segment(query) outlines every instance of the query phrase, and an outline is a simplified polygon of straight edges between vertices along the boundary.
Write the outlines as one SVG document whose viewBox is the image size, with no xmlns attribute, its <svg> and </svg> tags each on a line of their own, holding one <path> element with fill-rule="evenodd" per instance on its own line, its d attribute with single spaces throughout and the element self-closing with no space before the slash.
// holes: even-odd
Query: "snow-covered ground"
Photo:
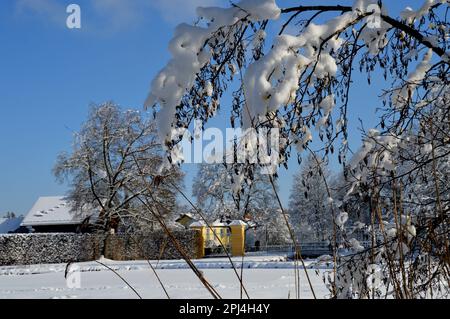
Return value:
<svg viewBox="0 0 450 319">
<path fill-rule="evenodd" d="M 5 298 L 138 298 L 128 285 L 114 273 L 96 262 L 74 264 L 78 272 L 70 273 L 79 275 L 79 285 L 72 289 L 64 277 L 66 264 L 0 267 L 0 299 Z M 294 266 L 293 262 L 286 262 L 282 256 L 261 256 L 245 258 L 243 275 L 245 286 L 251 298 L 294 298 L 295 294 Z M 152 264 L 171 298 L 210 298 L 210 295 L 184 261 L 153 261 Z M 103 262 L 116 271 L 144 298 L 167 298 L 154 273 L 150 268 L 147 261 L 130 261 L 122 262 L 103 260 Z M 226 258 L 212 258 L 194 261 L 198 268 L 202 270 L 204 274 L 223 298 L 240 298 L 240 286 L 235 274 Z M 326 296 L 328 292 L 321 279 L 315 272 L 315 269 L 308 269 L 317 297 L 322 298 Z M 300 272 L 301 298 L 309 298 L 313 297 L 302 268 Z M 235 258 L 235 264 L 240 267 L 241 258 Z"/>
</svg>

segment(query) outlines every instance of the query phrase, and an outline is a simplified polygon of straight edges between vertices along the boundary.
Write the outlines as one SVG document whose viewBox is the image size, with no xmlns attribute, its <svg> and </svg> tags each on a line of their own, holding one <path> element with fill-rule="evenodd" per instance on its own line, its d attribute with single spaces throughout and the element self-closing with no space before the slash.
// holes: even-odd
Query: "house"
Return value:
<svg viewBox="0 0 450 319">
<path fill-rule="evenodd" d="M 20 232 L 24 232 L 23 228 L 22 230 L 21 228 L 21 224 L 23 220 L 23 217 L 3 218 L 4 217 L 0 218 L 0 234 L 4 234 Z"/>
<path fill-rule="evenodd" d="M 180 224 L 186 228 L 189 228 L 192 223 L 196 222 L 196 220 L 193 216 L 193 215 L 189 213 L 184 213 L 186 214 L 181 214 L 180 217 L 174 221 Z"/>
<path fill-rule="evenodd" d="M 249 225 L 245 222 L 241 220 L 232 220 L 226 217 L 222 217 L 214 221 L 208 225 L 203 221 L 196 220 L 190 216 L 185 216 L 186 214 L 180 216 L 176 221 L 184 223 L 188 221 L 188 228 L 200 231 L 200 235 L 201 242 L 199 251 L 201 251 L 198 257 L 202 259 L 205 255 L 224 254 L 223 248 L 224 246 L 232 256 L 243 256 L 245 253 L 245 232 Z"/>
<path fill-rule="evenodd" d="M 231 229 L 227 223 L 218 219 L 211 223 L 209 228 L 204 221 L 197 221 L 191 224 L 190 228 L 196 229 L 200 229 L 202 232 L 203 238 L 205 242 L 205 247 L 208 249 L 220 248 L 223 244 L 228 249 L 230 245 Z"/>
<path fill-rule="evenodd" d="M 22 221 L 21 226 L 30 227 L 32 228 L 34 232 L 41 233 L 62 232 L 66 233 L 75 232 L 81 232 L 87 229 L 87 225 L 95 221 L 97 215 L 94 210 L 90 209 L 75 211 L 72 204 L 63 196 L 56 196 L 54 197 L 40 197 Z"/>
</svg>

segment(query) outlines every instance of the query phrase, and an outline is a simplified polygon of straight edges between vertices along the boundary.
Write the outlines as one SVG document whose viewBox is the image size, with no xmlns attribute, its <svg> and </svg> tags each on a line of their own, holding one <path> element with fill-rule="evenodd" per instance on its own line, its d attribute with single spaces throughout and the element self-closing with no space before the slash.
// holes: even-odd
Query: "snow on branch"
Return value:
<svg viewBox="0 0 450 319">
<path fill-rule="evenodd" d="M 259 21 L 279 18 L 280 10 L 276 5 L 274 0 L 244 0 L 230 8 L 208 7 L 198 7 L 197 14 L 209 22 L 207 28 L 182 24 L 177 27 L 173 38 L 170 43 L 169 48 L 172 58 L 167 65 L 157 76 L 151 84 L 151 91 L 145 103 L 146 108 L 158 103 L 162 106 L 157 118 L 160 127 L 160 136 L 164 140 L 169 136 L 177 106 L 179 105 L 184 95 L 194 84 L 196 77 L 202 67 L 206 65 L 211 57 L 211 52 L 206 44 L 214 39 L 214 34 L 220 29 L 237 23 L 242 20 Z"/>
</svg>

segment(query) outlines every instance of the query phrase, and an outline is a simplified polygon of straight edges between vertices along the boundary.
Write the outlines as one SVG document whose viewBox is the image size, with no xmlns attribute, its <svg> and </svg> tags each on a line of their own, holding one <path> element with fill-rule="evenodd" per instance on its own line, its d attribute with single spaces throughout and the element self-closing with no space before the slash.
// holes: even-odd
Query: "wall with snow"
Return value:
<svg viewBox="0 0 450 319">
<path fill-rule="evenodd" d="M 155 232 L 143 235 L 138 234 L 128 235 L 123 234 L 107 235 L 85 234 L 22 234 L 0 235 L 0 265 L 17 265 L 78 262 L 95 260 L 99 258 L 105 245 L 105 257 L 114 260 L 136 260 L 149 259 L 153 260 L 164 259 L 181 259 L 180 255 L 166 235 L 160 230 Z M 193 231 L 174 231 L 173 233 L 190 257 L 196 258 L 199 240 L 198 232 Z"/>
</svg>

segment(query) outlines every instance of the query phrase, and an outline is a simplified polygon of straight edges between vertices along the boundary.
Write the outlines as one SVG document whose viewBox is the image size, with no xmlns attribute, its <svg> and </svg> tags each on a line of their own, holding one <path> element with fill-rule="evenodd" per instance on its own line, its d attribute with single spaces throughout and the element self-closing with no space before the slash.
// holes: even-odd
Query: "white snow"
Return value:
<svg viewBox="0 0 450 319">
<path fill-rule="evenodd" d="M 211 53 L 204 44 L 213 37 L 215 32 L 224 27 L 230 26 L 246 17 L 251 21 L 258 21 L 268 19 L 277 19 L 280 14 L 280 10 L 276 5 L 274 0 L 242 0 L 233 7 L 228 8 L 210 7 L 198 7 L 197 14 L 209 22 L 207 27 L 195 26 L 181 24 L 176 28 L 174 36 L 170 43 L 169 48 L 172 58 L 152 82 L 149 96 L 144 104 L 147 108 L 159 103 L 161 108 L 157 115 L 160 136 L 163 141 L 170 137 L 173 121 L 177 106 L 181 103 L 182 98 L 193 85 L 197 74 L 210 59 Z"/>
<path fill-rule="evenodd" d="M 90 210 L 76 211 L 74 212 L 70 203 L 62 196 L 55 196 L 51 197 L 40 197 L 33 206 L 22 222 L 21 226 L 48 225 L 76 224 L 82 222 L 86 217 L 94 215 L 94 212 Z"/>
<path fill-rule="evenodd" d="M 433 6 L 440 3 L 444 3 L 447 1 L 445 0 L 425 0 L 421 7 L 416 11 L 414 11 L 411 7 L 407 7 L 402 11 L 400 17 L 404 20 L 409 24 L 413 23 L 418 20 L 419 20 L 426 15 L 427 15 L 431 8 Z"/>
<path fill-rule="evenodd" d="M 231 226 L 242 226 L 247 225 L 246 223 L 240 220 L 235 220 L 231 222 L 230 225 Z"/>
<path fill-rule="evenodd" d="M 406 81 L 407 85 L 403 86 L 393 97 L 393 101 L 398 109 L 401 109 L 412 97 L 415 89 L 420 83 L 426 75 L 431 66 L 430 62 L 432 58 L 433 52 L 430 48 L 425 55 L 423 59 L 418 65 L 414 71 L 409 74 Z"/>
<path fill-rule="evenodd" d="M 7 298 L 137 298 L 130 288 L 112 272 L 97 263 L 76 263 L 80 271 L 80 288 L 68 288 L 64 275 L 65 264 L 49 265 L 39 265 L 15 267 L 0 267 L 0 299 Z M 292 298 L 295 294 L 295 275 L 292 262 L 284 262 L 280 256 L 262 256 L 260 257 L 246 257 L 243 272 L 245 286 L 251 298 Z M 184 261 L 151 261 L 171 298 L 211 298 L 209 294 L 192 271 L 188 269 Z M 109 266 L 115 270 L 129 282 L 139 293 L 143 298 L 166 298 L 164 293 L 153 272 L 146 261 L 134 261 L 122 262 L 103 260 Z M 240 298 L 240 286 L 235 274 L 226 258 L 211 259 L 195 260 L 196 264 L 221 295 L 225 298 Z M 328 296 L 328 291 L 322 281 L 322 269 L 319 276 L 315 274 L 315 269 L 307 269 L 318 299 Z M 301 298 L 312 298 L 304 270 L 300 268 L 300 276 Z M 236 265 L 240 265 L 240 258 L 234 258 Z M 309 266 L 313 261 L 306 261 Z"/>
<path fill-rule="evenodd" d="M 361 244 L 357 239 L 353 238 L 351 239 L 349 240 L 351 241 L 349 241 L 352 248 L 354 250 L 357 252 L 363 251 L 365 249 L 363 245 L 361 245 Z"/>
<path fill-rule="evenodd" d="M 346 212 L 340 212 L 338 216 L 337 215 L 336 220 L 335 222 L 337 226 L 342 227 L 347 222 L 348 218 L 348 213 Z"/>
<path fill-rule="evenodd" d="M 190 223 L 190 227 L 201 227 L 206 226 L 206 223 L 203 221 L 198 221 L 196 222 L 195 222 L 191 224 Z"/>
<path fill-rule="evenodd" d="M 310 24 L 300 36 L 281 35 L 276 38 L 272 49 L 263 57 L 249 66 L 244 76 L 244 86 L 248 112 L 244 112 L 244 127 L 251 127 L 256 125 L 255 121 L 269 112 L 277 110 L 281 107 L 295 100 L 299 77 L 306 68 L 314 66 L 314 76 L 319 79 L 328 76 L 334 76 L 337 72 L 336 60 L 326 51 L 338 48 L 341 42 L 337 37 L 330 38 L 328 47 L 319 52 L 318 48 L 324 40 L 329 38 L 338 30 L 349 24 L 356 17 L 354 12 L 349 12 L 333 19 L 322 25 Z M 305 54 L 299 53 L 301 48 L 305 49 Z M 313 63 L 316 59 L 318 63 Z"/>
<path fill-rule="evenodd" d="M 302 71 L 314 64 L 314 77 L 319 78 L 336 75 L 337 71 L 336 61 L 328 52 L 341 46 L 342 40 L 333 35 L 337 32 L 346 28 L 363 13 L 361 7 L 366 7 L 374 1 L 360 0 L 355 2 L 354 11 L 345 13 L 321 25 L 311 23 L 300 36 L 282 35 L 276 37 L 272 49 L 263 57 L 249 66 L 244 75 L 244 86 L 248 111 L 244 113 L 244 127 L 248 128 L 268 112 L 275 111 L 295 99 L 295 94 L 298 87 L 298 79 Z M 170 136 L 176 108 L 180 104 L 183 97 L 193 86 L 197 75 L 201 68 L 207 64 L 211 55 L 207 42 L 213 39 L 216 31 L 224 27 L 230 26 L 246 18 L 251 21 L 272 20 L 278 19 L 281 11 L 276 5 L 274 0 L 243 0 L 235 6 L 230 8 L 208 7 L 201 7 L 197 9 L 198 15 L 208 22 L 207 27 L 193 26 L 182 24 L 176 28 L 174 37 L 171 41 L 169 47 L 172 58 L 166 66 L 152 82 L 150 93 L 145 105 L 149 107 L 158 104 L 162 107 L 157 115 L 160 128 L 160 136 L 164 140 Z M 388 25 L 382 23 L 377 30 L 368 31 L 362 37 L 368 45 L 378 49 L 383 46 L 382 40 Z M 212 84 L 208 82 L 205 88 L 207 95 L 211 95 Z M 319 52 L 319 48 L 325 39 L 328 43 Z M 266 36 L 257 33 L 256 38 L 260 40 Z M 303 47 L 304 54 L 299 53 Z M 317 63 L 310 63 L 316 59 Z"/>
<path fill-rule="evenodd" d="M 302 73 L 309 68 L 314 72 L 311 81 L 336 76 L 338 70 L 337 63 L 330 53 L 342 46 L 342 40 L 338 36 L 339 32 L 343 31 L 357 22 L 367 25 L 358 37 L 367 45 L 369 53 L 376 54 L 387 44 L 386 33 L 391 26 L 382 19 L 379 14 L 388 14 L 385 7 L 379 8 L 376 0 L 355 0 L 351 12 L 344 13 L 322 24 L 310 23 L 304 31 L 297 36 L 283 34 L 275 38 L 271 50 L 258 60 L 250 64 L 245 71 L 243 82 L 247 111 L 242 113 L 244 128 L 256 126 L 258 121 L 265 118 L 266 114 L 277 110 L 287 104 L 295 101 L 299 78 Z M 230 8 L 210 7 L 198 7 L 197 12 L 198 16 L 203 18 L 204 26 L 182 24 L 177 27 L 169 48 L 172 58 L 152 82 L 149 96 L 145 103 L 146 107 L 157 105 L 161 106 L 157 115 L 162 140 L 170 139 L 176 108 L 194 84 L 198 73 L 210 60 L 212 53 L 209 44 L 215 41 L 233 43 L 226 36 L 217 34 L 218 29 L 228 28 L 237 23 L 246 24 L 250 21 L 275 20 L 279 18 L 281 12 L 274 0 L 242 0 Z M 417 12 L 408 7 L 403 13 L 404 18 L 416 19 L 425 15 L 433 5 L 446 0 L 427 0 Z M 414 73 L 410 75 L 408 82 L 419 82 L 426 72 L 431 54 L 427 54 L 424 60 Z M 207 96 L 213 95 L 213 83 L 206 82 L 203 89 Z M 266 37 L 265 31 L 258 31 L 253 38 L 257 43 Z M 400 92 L 398 98 L 403 100 L 414 87 L 413 83 L 404 92 Z M 320 120 L 319 127 L 327 122 L 328 115 Z M 229 64 L 228 69 L 234 73 L 236 67 Z M 304 141 L 310 140 L 307 133 Z"/>
<path fill-rule="evenodd" d="M 258 119 L 265 116 L 268 112 L 275 111 L 281 107 L 295 100 L 299 77 L 306 68 L 313 68 L 313 78 L 321 79 L 330 76 L 335 76 L 338 69 L 335 59 L 329 54 L 330 50 L 337 50 L 342 44 L 342 40 L 333 34 L 346 28 L 364 12 L 358 9 L 362 7 L 367 8 L 373 1 L 362 0 L 355 3 L 354 11 L 345 13 L 321 25 L 311 23 L 300 35 L 296 36 L 283 34 L 275 38 L 273 47 L 265 56 L 247 67 L 244 77 L 244 87 L 248 111 L 243 114 L 244 128 L 255 126 Z M 366 28 L 361 37 L 369 48 L 371 53 L 375 53 L 386 44 L 385 35 L 389 25 L 381 20 L 379 26 L 372 29 Z M 319 124 L 325 124 L 328 116 L 324 116 Z M 321 44 L 327 39 L 326 45 Z M 364 21 L 371 17 L 365 17 Z"/>
<path fill-rule="evenodd" d="M 211 97 L 213 94 L 213 87 L 211 83 L 211 82 L 208 81 L 205 86 L 205 92 L 207 96 Z"/>
<path fill-rule="evenodd" d="M 318 129 L 319 129 L 326 124 L 331 113 L 335 105 L 334 96 L 332 93 L 331 95 L 329 95 L 321 102 L 319 106 L 322 111 L 323 115 L 321 119 L 319 121 L 316 127 Z"/>
</svg>

